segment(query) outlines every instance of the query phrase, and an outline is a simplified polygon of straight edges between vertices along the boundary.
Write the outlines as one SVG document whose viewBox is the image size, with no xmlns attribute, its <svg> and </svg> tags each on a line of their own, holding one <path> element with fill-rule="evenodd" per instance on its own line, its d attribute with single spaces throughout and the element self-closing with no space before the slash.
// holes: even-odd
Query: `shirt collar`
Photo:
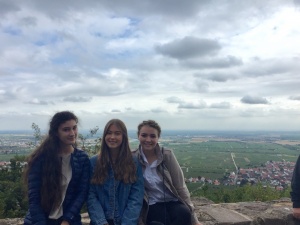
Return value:
<svg viewBox="0 0 300 225">
<path fill-rule="evenodd" d="M 156 161 L 157 165 L 161 163 L 163 161 L 163 157 L 161 149 L 158 143 L 155 148 L 155 151 L 158 157 L 158 159 Z M 140 154 L 144 162 L 148 164 L 147 158 L 146 157 L 142 149 L 142 147 L 140 144 L 139 148 Z"/>
</svg>

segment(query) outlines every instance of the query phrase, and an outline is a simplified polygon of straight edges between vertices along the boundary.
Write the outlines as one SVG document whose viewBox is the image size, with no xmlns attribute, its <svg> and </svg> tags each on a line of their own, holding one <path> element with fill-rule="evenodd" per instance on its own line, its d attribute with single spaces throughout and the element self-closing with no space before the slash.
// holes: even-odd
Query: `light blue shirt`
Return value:
<svg viewBox="0 0 300 225">
<path fill-rule="evenodd" d="M 156 203 L 161 202 L 178 201 L 178 199 L 174 196 L 172 194 L 166 187 L 164 188 L 163 180 L 157 173 L 157 169 L 156 171 L 157 165 L 157 160 L 156 160 L 149 165 L 149 164 L 146 157 L 143 152 L 141 150 L 141 154 L 146 167 L 143 173 L 145 190 L 148 196 L 149 205 L 152 205 Z M 164 192 L 165 189 L 165 194 Z"/>
</svg>

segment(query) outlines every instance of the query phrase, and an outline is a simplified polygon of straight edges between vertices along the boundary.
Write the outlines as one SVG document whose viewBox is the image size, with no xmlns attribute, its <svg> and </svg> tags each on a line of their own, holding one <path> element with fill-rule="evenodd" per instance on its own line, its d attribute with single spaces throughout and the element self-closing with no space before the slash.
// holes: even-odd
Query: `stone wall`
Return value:
<svg viewBox="0 0 300 225">
<path fill-rule="evenodd" d="M 300 225 L 300 221 L 295 220 L 292 215 L 292 204 L 289 198 L 268 202 L 250 202 L 228 203 L 215 204 L 213 203 L 204 202 L 204 200 L 200 198 L 201 199 L 192 199 L 197 209 L 197 214 L 199 219 L 203 225 L 230 225 L 234 224 L 241 225 Z"/>
<path fill-rule="evenodd" d="M 196 212 L 199 219 L 203 225 L 300 225 L 300 221 L 295 220 L 292 216 L 292 204 L 289 198 L 286 198 L 274 201 L 268 202 L 250 202 L 228 203 L 215 204 L 212 202 L 204 198 L 192 198 L 196 208 Z M 0 225 L 21 225 L 23 221 L 22 219 L 4 219 L 0 221 Z M 85 213 L 82 220 L 84 225 L 89 225 L 89 220 L 88 215 Z"/>
</svg>

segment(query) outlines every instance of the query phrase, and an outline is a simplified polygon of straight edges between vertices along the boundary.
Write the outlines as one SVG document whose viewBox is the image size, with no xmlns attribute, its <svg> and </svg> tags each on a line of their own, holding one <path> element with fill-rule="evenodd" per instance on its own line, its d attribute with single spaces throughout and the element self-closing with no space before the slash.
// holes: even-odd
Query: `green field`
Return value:
<svg viewBox="0 0 300 225">
<path fill-rule="evenodd" d="M 0 161 L 8 161 L 16 155 L 13 154 L 0 154 Z"/>
<path fill-rule="evenodd" d="M 268 161 L 279 161 L 283 160 L 296 162 L 299 152 L 299 151 L 292 150 L 287 147 L 273 143 L 261 143 L 221 141 L 207 141 L 209 142 L 189 143 L 177 143 L 175 144 L 168 142 L 160 144 L 173 150 L 182 168 L 186 178 L 201 176 L 212 179 L 222 178 L 226 172 L 236 171 L 231 155 L 233 153 L 236 165 L 241 168 L 256 167 L 260 166 Z"/>
</svg>

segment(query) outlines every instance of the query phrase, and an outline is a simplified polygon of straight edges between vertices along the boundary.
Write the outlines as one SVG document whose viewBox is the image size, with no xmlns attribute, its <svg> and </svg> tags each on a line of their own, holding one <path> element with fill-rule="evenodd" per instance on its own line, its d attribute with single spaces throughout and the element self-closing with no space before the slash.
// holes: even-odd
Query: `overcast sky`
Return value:
<svg viewBox="0 0 300 225">
<path fill-rule="evenodd" d="M 140 121 L 147 119 L 156 119 L 164 129 L 233 130 L 300 130 L 300 0 L 190 0 L 186 1 L 178 0 L 124 0 L 120 1 L 94 0 L 0 0 L 0 130 L 30 129 L 33 122 L 46 129 L 50 118 L 56 111 L 71 110 L 80 118 L 80 129 L 89 129 L 98 125 L 101 129 L 110 118 L 121 118 L 129 129 L 135 129 Z"/>
</svg>

